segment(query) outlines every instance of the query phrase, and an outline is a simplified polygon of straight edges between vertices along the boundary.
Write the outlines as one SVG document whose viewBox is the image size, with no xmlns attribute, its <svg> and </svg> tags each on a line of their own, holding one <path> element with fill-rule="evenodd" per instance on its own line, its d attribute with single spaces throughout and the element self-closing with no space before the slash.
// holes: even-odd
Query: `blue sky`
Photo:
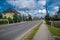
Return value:
<svg viewBox="0 0 60 40">
<path fill-rule="evenodd" d="M 38 17 L 40 15 L 40 16 L 44 17 L 45 14 L 46 16 L 46 8 L 45 7 L 47 2 L 48 10 L 50 15 L 54 15 L 59 9 L 60 5 L 60 0 L 0 0 L 0 13 L 9 8 L 12 8 L 16 10 L 22 14 L 23 14 L 27 15 L 28 13 L 32 15 L 33 16 L 37 15 L 36 16 Z M 39 14 L 39 13 L 40 13 L 40 14 Z"/>
</svg>

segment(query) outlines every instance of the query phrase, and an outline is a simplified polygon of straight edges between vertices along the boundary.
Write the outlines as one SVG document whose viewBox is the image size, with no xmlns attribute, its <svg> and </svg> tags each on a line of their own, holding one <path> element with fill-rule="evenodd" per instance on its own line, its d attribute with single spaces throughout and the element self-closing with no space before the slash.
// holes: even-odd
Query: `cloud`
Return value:
<svg viewBox="0 0 60 40">
<path fill-rule="evenodd" d="M 57 14 L 58 10 L 59 10 L 59 6 L 55 6 L 52 11 L 51 9 L 49 12 L 51 16 Z"/>
<path fill-rule="evenodd" d="M 44 10 L 39 10 L 39 14 L 40 13 L 46 14 L 46 9 L 42 9 Z"/>
<path fill-rule="evenodd" d="M 59 9 L 59 6 L 55 6 L 54 9 L 56 11 L 60 10 Z"/>
<path fill-rule="evenodd" d="M 59 6 L 55 6 L 53 12 L 52 10 L 53 15 L 57 14 L 58 10 L 59 10 Z"/>
<path fill-rule="evenodd" d="M 31 15 L 37 14 L 41 8 L 42 10 L 41 11 L 42 13 L 46 13 L 46 11 L 44 7 L 46 4 L 46 0 L 38 0 L 37 2 L 34 0 L 6 0 L 7 2 L 13 6 L 14 6 L 19 9 L 26 9 L 26 8 L 31 10 L 27 11 L 30 12 Z M 23 14 L 26 14 L 26 11 L 21 11 L 17 10 Z"/>
<path fill-rule="evenodd" d="M 46 4 L 46 0 L 39 0 L 37 4 L 37 7 L 40 9 L 44 9 L 46 7 L 44 7 Z"/>
<path fill-rule="evenodd" d="M 55 15 L 59 9 L 60 5 L 60 0 L 48 0 L 47 4 L 48 2 L 48 8 L 50 15 Z"/>
<path fill-rule="evenodd" d="M 41 6 L 45 6 L 46 4 L 46 0 L 40 0 L 39 2 L 38 0 L 38 5 Z"/>
<path fill-rule="evenodd" d="M 15 5 L 16 7 L 23 8 L 34 8 L 35 6 L 35 1 L 33 0 L 17 0 L 13 1 L 15 0 L 10 1 L 8 0 L 6 1 L 12 5 Z"/>
<path fill-rule="evenodd" d="M 42 7 L 46 4 L 46 0 L 40 0 L 37 2 L 34 1 L 36 0 L 14 0 L 16 1 L 12 0 L 7 0 L 8 3 L 15 6 L 19 8 L 27 8 L 32 9 L 38 7 Z"/>
<path fill-rule="evenodd" d="M 47 0 L 50 1 L 46 3 L 49 4 L 48 7 L 52 7 L 51 8 L 55 6 L 60 6 L 60 0 Z"/>
</svg>

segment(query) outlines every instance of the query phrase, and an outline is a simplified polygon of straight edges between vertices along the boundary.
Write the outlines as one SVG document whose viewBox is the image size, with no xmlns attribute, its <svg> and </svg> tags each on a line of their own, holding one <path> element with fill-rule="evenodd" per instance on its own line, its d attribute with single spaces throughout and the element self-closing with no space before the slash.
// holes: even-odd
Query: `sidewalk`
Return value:
<svg viewBox="0 0 60 40">
<path fill-rule="evenodd" d="M 54 40 L 51 34 L 46 26 L 45 22 L 43 20 L 43 24 L 41 26 L 33 39 L 34 40 Z"/>
</svg>

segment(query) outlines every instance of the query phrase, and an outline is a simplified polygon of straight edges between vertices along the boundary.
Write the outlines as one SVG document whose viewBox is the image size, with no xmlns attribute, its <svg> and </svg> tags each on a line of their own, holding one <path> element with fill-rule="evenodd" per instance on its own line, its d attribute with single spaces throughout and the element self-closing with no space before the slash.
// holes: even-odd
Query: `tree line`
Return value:
<svg viewBox="0 0 60 40">
<path fill-rule="evenodd" d="M 49 20 L 56 21 L 60 21 L 60 7 L 58 13 L 57 11 L 55 15 L 51 16 L 50 17 L 49 13 L 46 14 L 45 19 L 46 20 L 51 21 Z"/>
</svg>

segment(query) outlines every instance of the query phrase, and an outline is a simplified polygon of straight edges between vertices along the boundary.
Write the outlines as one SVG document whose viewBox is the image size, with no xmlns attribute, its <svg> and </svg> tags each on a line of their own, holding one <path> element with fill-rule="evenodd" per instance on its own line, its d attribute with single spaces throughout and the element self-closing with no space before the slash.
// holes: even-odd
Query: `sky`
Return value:
<svg viewBox="0 0 60 40">
<path fill-rule="evenodd" d="M 28 13 L 33 16 L 36 16 L 36 17 L 44 17 L 46 15 L 46 6 L 47 6 L 47 9 L 50 15 L 54 15 L 59 10 L 59 7 L 60 7 L 60 0 L 0 0 L 0 13 L 1 13 L 7 9 L 9 8 L 12 8 L 18 11 L 18 12 L 20 12 L 21 14 L 27 15 Z M 47 4 L 47 5 L 46 5 Z"/>
</svg>

